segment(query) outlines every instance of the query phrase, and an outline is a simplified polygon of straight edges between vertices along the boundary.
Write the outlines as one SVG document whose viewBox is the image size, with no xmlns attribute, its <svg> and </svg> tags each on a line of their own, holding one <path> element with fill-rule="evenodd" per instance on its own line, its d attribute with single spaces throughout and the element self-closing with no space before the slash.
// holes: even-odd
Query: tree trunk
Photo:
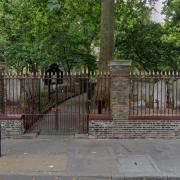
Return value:
<svg viewBox="0 0 180 180">
<path fill-rule="evenodd" d="M 109 66 L 108 68 L 109 62 L 113 59 L 114 47 L 114 0 L 101 0 L 101 30 L 100 34 L 101 38 L 100 47 L 100 53 L 99 66 L 99 70 L 102 72 L 108 72 L 109 70 Z"/>
<path fill-rule="evenodd" d="M 109 112 L 110 108 L 110 94 L 109 90 L 110 86 L 109 85 L 109 79 L 107 75 L 109 71 L 109 62 L 113 59 L 114 47 L 114 0 L 101 0 L 102 5 L 101 8 L 101 30 L 100 34 L 101 38 L 100 47 L 99 68 L 100 73 L 102 73 L 98 78 L 97 84 L 95 90 L 95 95 L 93 98 L 92 103 L 92 108 L 90 109 L 94 109 L 93 107 L 97 107 L 95 108 L 98 109 L 98 114 L 107 113 Z"/>
</svg>

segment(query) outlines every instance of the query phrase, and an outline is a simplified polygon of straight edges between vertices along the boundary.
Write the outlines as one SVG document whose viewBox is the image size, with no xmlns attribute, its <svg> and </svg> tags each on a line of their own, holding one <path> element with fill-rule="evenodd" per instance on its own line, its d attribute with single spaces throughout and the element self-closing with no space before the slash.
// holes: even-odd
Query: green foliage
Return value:
<svg viewBox="0 0 180 180">
<path fill-rule="evenodd" d="M 68 71 L 75 69 L 81 69 L 86 66 L 90 70 L 94 70 L 97 66 L 96 64 L 97 54 L 93 52 L 99 47 L 101 4 L 100 0 L 38 0 L 0 0 L 0 60 L 5 60 L 9 66 L 21 72 L 27 65 L 27 61 L 31 61 L 36 64 L 41 70 L 51 63 L 56 62 L 62 66 Z M 158 24 L 151 22 L 150 18 L 151 8 L 147 7 L 145 1 L 133 0 L 117 0 L 115 6 L 115 53 L 115 57 L 119 59 L 129 59 L 133 61 L 133 69 L 158 70 L 180 70 L 180 59 L 179 55 L 180 49 L 180 0 L 172 0 L 167 2 L 163 12 L 166 14 L 166 19 L 164 24 Z"/>
<path fill-rule="evenodd" d="M 164 44 L 166 44 L 168 48 L 167 49 L 167 50 L 169 57 L 172 57 L 172 59 L 169 59 L 169 66 L 173 66 L 175 70 L 180 70 L 180 1 L 176 0 L 170 0 L 172 1 L 168 1 L 164 8 L 164 12 L 166 16 L 166 20 L 164 25 L 163 27 L 165 32 L 163 36 L 161 38 Z"/>
<path fill-rule="evenodd" d="M 8 65 L 18 70 L 22 70 L 27 65 L 27 61 L 31 60 L 32 62 L 38 64 L 39 68 L 43 68 L 52 62 L 56 62 L 60 64 L 69 71 L 76 66 L 87 66 L 90 68 L 94 68 L 96 59 L 91 50 L 91 44 L 97 40 L 99 25 L 99 7 L 96 0 L 89 3 L 84 0 L 83 7 L 81 5 L 82 1 L 77 1 L 53 0 L 49 1 L 45 0 L 38 1 L 34 0 L 3 0 L 0 4 L 0 31 L 1 37 L 0 42 L 1 54 L 1 58 L 7 61 Z M 83 15 L 87 13 L 87 17 Z"/>
<path fill-rule="evenodd" d="M 172 20 L 175 26 L 168 28 L 169 21 L 165 21 L 165 25 L 161 24 L 154 23 L 150 21 L 150 16 L 151 10 L 146 5 L 141 2 L 135 0 L 131 0 L 126 2 L 118 1 L 118 4 L 116 8 L 116 51 L 115 53 L 117 58 L 122 59 L 128 59 L 132 60 L 134 69 L 145 70 L 153 70 L 157 71 L 162 70 L 180 70 L 180 65 L 178 47 L 180 37 L 179 28 L 177 28 L 177 18 L 180 16 L 171 12 L 175 11 L 170 8 L 174 7 L 178 11 L 176 4 L 171 7 L 167 6 L 168 17 Z"/>
<path fill-rule="evenodd" d="M 169 54 L 173 57 L 173 60 L 171 60 L 170 64 L 176 67 L 177 70 L 180 70 L 180 1 L 176 0 L 168 1 L 164 9 L 164 13 L 166 14 L 166 22 L 163 28 L 164 28 L 165 33 L 162 37 L 161 40 L 162 38 L 163 43 L 167 44 L 168 48 L 167 50 Z"/>
</svg>

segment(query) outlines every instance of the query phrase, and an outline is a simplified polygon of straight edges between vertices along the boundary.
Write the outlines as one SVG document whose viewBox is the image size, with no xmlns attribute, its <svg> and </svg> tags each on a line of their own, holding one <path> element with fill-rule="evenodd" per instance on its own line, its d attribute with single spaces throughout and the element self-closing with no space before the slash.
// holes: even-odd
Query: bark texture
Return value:
<svg viewBox="0 0 180 180">
<path fill-rule="evenodd" d="M 109 70 L 109 66 L 108 68 L 109 62 L 113 59 L 114 47 L 114 0 L 102 0 L 101 15 L 101 30 L 100 34 L 101 38 L 100 47 L 100 53 L 99 66 L 99 70 L 102 72 L 108 72 Z"/>
</svg>

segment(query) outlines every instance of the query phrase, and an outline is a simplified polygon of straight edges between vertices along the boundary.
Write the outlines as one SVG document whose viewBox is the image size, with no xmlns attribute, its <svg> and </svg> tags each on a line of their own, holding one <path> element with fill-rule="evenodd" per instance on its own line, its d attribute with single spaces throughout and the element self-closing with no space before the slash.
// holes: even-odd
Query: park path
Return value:
<svg viewBox="0 0 180 180">
<path fill-rule="evenodd" d="M 87 125 L 86 126 L 87 118 L 87 97 L 86 99 L 87 94 L 83 94 L 69 99 L 60 104 L 56 107 L 52 108 L 50 111 L 43 115 L 33 127 L 32 132 L 38 132 L 41 134 L 57 134 L 68 135 L 72 135 L 76 133 L 80 133 L 86 131 Z"/>
</svg>

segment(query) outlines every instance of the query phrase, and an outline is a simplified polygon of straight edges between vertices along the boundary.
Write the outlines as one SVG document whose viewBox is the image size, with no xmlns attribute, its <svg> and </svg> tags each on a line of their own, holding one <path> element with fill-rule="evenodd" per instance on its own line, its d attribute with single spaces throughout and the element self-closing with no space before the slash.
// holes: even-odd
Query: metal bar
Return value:
<svg viewBox="0 0 180 180">
<path fill-rule="evenodd" d="M 177 101 L 178 100 L 177 97 L 177 91 L 178 93 L 177 86 L 178 77 L 176 73 L 176 111 L 175 109 L 176 116 L 178 114 L 178 110 Z"/>
<path fill-rule="evenodd" d="M 0 158 L 2 155 L 2 147 L 1 149 L 2 146 L 2 142 L 1 144 L 2 139 L 1 134 L 1 121 L 0 124 Z"/>
<path fill-rule="evenodd" d="M 57 133 L 59 129 L 59 125 L 58 121 L 59 119 L 58 115 L 59 113 L 58 112 L 58 108 L 56 108 L 55 113 L 55 125 L 56 131 Z"/>
<path fill-rule="evenodd" d="M 88 93 L 89 89 L 89 73 L 87 76 L 86 92 L 86 99 L 85 106 L 86 104 L 86 109 L 85 113 L 82 118 L 83 118 L 83 121 L 85 121 L 85 132 L 87 132 L 89 123 L 88 122 L 86 118 L 88 113 L 88 95 L 89 91 Z"/>
<path fill-rule="evenodd" d="M 163 99 L 162 93 L 162 89 L 163 91 L 162 86 L 162 80 L 163 82 L 162 76 L 160 80 L 161 82 L 161 113 L 162 111 L 162 107 L 163 109 L 162 102 L 162 97 Z"/>
<path fill-rule="evenodd" d="M 147 84 L 146 80 L 147 82 L 146 76 L 146 74 L 144 78 L 145 82 L 145 115 L 146 115 L 147 101 Z M 148 99 L 148 101 L 149 101 L 149 100 Z"/>
<path fill-rule="evenodd" d="M 152 99 L 150 98 L 152 98 L 153 94 L 153 90 L 152 92 L 152 96 L 151 96 L 150 91 L 151 93 L 151 82 L 150 73 L 148 74 L 149 86 L 149 115 L 150 113 L 150 109 L 152 105 L 151 102 L 152 104 Z"/>
<path fill-rule="evenodd" d="M 158 74 L 156 72 L 157 84 L 157 115 L 159 111 L 159 81 Z"/>
<path fill-rule="evenodd" d="M 138 109 L 139 107 L 138 106 L 139 94 L 138 96 L 139 90 L 139 86 L 138 82 L 139 84 L 138 80 L 138 76 L 137 79 L 137 108 L 136 106 L 137 110 L 137 116 L 139 114 L 138 111 L 139 113 Z"/>
<path fill-rule="evenodd" d="M 143 109 L 142 104 L 142 99 L 143 101 L 142 96 L 142 74 L 140 72 L 140 81 L 141 87 L 140 85 L 141 91 L 140 90 L 141 94 L 140 98 L 141 96 L 141 102 L 140 100 L 141 104 L 141 110 L 140 111 L 142 116 L 142 107 Z"/>
<path fill-rule="evenodd" d="M 135 111 L 134 106 L 134 93 L 135 95 L 134 90 L 134 77 L 132 73 L 131 75 L 131 79 L 130 83 L 131 81 L 132 94 L 131 93 L 132 97 L 131 102 L 131 106 L 130 110 L 132 107 L 132 111 L 130 111 L 132 116 L 134 113 L 134 109 Z"/>
</svg>

